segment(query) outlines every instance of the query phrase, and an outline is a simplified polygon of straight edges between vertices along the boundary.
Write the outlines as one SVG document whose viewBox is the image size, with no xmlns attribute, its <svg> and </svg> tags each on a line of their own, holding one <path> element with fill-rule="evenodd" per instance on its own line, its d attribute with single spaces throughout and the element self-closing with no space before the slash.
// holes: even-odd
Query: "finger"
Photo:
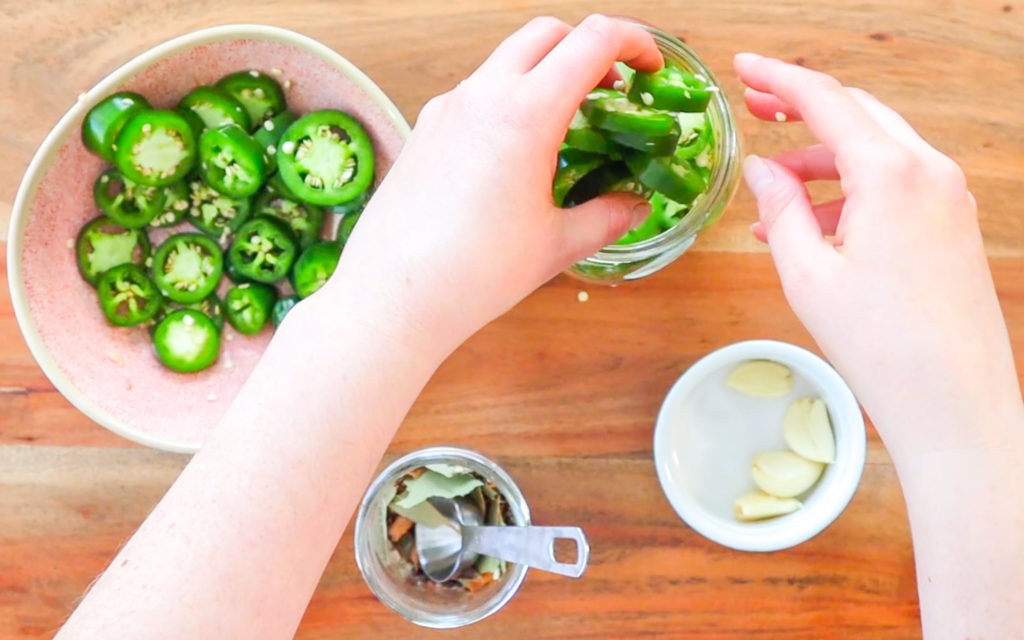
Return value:
<svg viewBox="0 0 1024 640">
<path fill-rule="evenodd" d="M 799 178 L 787 169 L 772 161 L 749 155 L 743 165 L 744 177 L 757 202 L 760 221 L 778 271 L 784 283 L 797 272 L 805 273 L 816 264 L 835 254 L 831 246 L 825 239 L 815 215 L 806 190 Z"/>
<path fill-rule="evenodd" d="M 567 264 L 571 264 L 591 255 L 603 247 L 614 242 L 630 229 L 642 223 L 650 213 L 650 203 L 634 194 L 626 193 L 609 193 L 569 209 L 559 210 L 563 226 L 562 234 Z"/>
<path fill-rule="evenodd" d="M 772 94 L 759 91 L 746 87 L 744 94 L 744 99 L 749 111 L 758 118 L 763 120 L 783 122 L 788 121 L 800 121 L 801 117 L 798 111 Z"/>
<path fill-rule="evenodd" d="M 772 157 L 772 160 L 788 169 L 804 182 L 819 180 L 838 180 L 840 176 L 836 164 L 835 155 L 823 145 L 819 144 L 808 147 L 787 151 Z"/>
<path fill-rule="evenodd" d="M 845 205 L 845 198 L 839 199 L 812 206 L 812 213 L 817 220 L 823 235 L 828 236 L 836 236 L 839 223 L 841 218 L 842 210 Z M 767 243 L 767 234 L 765 226 L 759 221 L 751 224 L 751 233 L 761 242 Z"/>
<path fill-rule="evenodd" d="M 741 80 L 754 90 L 771 94 L 792 107 L 807 124 L 815 136 L 838 156 L 847 157 L 854 161 L 850 166 L 860 166 L 857 161 L 869 161 L 890 148 L 896 143 L 887 132 L 839 82 L 830 76 L 798 66 L 750 53 L 737 55 L 734 63 Z"/>
<path fill-rule="evenodd" d="M 473 74 L 522 74 L 528 72 L 562 40 L 571 32 L 572 28 L 564 22 L 552 17 L 538 17 L 531 20 L 503 41 Z"/>
<path fill-rule="evenodd" d="M 568 120 L 588 92 L 596 86 L 609 72 L 615 62 L 621 60 L 637 70 L 653 71 L 663 67 L 663 58 L 650 33 L 638 26 L 600 15 L 591 15 L 582 22 L 527 74 L 536 86 L 550 92 L 552 87 L 559 87 L 556 97 L 557 118 Z"/>
<path fill-rule="evenodd" d="M 867 91 L 856 88 L 849 88 L 848 90 L 857 102 L 897 141 L 909 148 L 919 151 L 938 152 L 927 143 L 907 121 L 894 110 L 881 102 Z"/>
</svg>

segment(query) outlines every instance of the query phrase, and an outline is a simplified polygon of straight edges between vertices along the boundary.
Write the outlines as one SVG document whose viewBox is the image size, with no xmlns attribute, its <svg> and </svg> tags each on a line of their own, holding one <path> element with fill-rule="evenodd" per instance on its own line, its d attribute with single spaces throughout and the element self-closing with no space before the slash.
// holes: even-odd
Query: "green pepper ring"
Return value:
<svg viewBox="0 0 1024 640">
<path fill-rule="evenodd" d="M 279 141 L 277 156 L 278 170 L 285 185 L 303 201 L 322 206 L 333 206 L 354 200 L 371 187 L 374 179 L 374 154 L 372 142 L 362 125 L 352 117 L 340 111 L 327 109 L 306 114 L 290 125 Z"/>
<path fill-rule="evenodd" d="M 80 230 L 75 244 L 77 265 L 81 275 L 90 285 L 95 286 L 104 271 L 125 262 L 130 262 L 142 265 L 150 255 L 151 247 L 147 236 L 141 229 L 129 229 L 119 225 L 106 216 L 100 216 L 85 224 Z M 118 236 L 132 236 L 121 240 L 106 240 L 106 254 L 102 260 L 93 261 L 92 254 L 104 247 L 96 247 L 99 237 L 113 238 Z M 118 243 L 124 246 L 113 246 Z"/>
<path fill-rule="evenodd" d="M 160 310 L 164 302 L 157 287 L 140 266 L 133 263 L 124 263 L 104 271 L 97 284 L 97 290 L 100 306 L 109 323 L 115 326 L 125 327 L 137 325 L 152 319 Z"/>
<path fill-rule="evenodd" d="M 159 246 L 154 254 L 152 267 L 153 279 L 165 297 L 172 301 L 187 304 L 201 301 L 215 291 L 223 271 L 223 253 L 215 241 L 205 235 L 197 233 L 182 233 L 170 236 Z"/>
<path fill-rule="evenodd" d="M 219 353 L 220 335 L 213 321 L 203 313 L 192 309 L 179 309 L 168 314 L 157 325 L 153 334 L 153 343 L 159 360 L 168 368 L 178 372 L 189 373 L 205 369 L 215 362 Z"/>
</svg>

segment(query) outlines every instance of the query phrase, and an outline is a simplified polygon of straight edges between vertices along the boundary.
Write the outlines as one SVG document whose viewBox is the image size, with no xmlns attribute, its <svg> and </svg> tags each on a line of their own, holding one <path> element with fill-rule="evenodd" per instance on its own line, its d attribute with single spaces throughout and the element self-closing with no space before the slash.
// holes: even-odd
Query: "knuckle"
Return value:
<svg viewBox="0 0 1024 640">
<path fill-rule="evenodd" d="M 588 31 L 602 38 L 608 38 L 613 36 L 616 30 L 616 24 L 614 20 L 602 14 L 596 13 L 588 15 L 579 25 L 579 28 L 584 31 Z"/>
<path fill-rule="evenodd" d="M 769 226 L 784 212 L 799 204 L 805 194 L 793 184 L 776 182 L 771 188 L 761 195 L 758 204 L 764 215 Z"/>
<path fill-rule="evenodd" d="M 929 161 L 929 172 L 938 183 L 951 192 L 963 192 L 967 190 L 967 182 L 966 177 L 962 169 L 956 162 L 944 155 L 937 154 L 937 157 Z"/>
<path fill-rule="evenodd" d="M 539 31 L 552 31 L 561 30 L 566 27 L 564 22 L 550 15 L 536 17 L 530 20 L 527 25 L 530 28 Z"/>
<path fill-rule="evenodd" d="M 920 157 L 902 145 L 889 143 L 884 145 L 877 157 L 876 169 L 890 179 L 903 183 L 918 180 L 923 173 L 924 165 Z"/>
</svg>

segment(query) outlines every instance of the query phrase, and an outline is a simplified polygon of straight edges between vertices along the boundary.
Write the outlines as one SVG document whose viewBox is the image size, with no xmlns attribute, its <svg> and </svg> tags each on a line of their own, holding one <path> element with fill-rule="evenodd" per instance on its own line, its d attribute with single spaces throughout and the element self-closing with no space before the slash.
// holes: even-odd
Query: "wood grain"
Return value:
<svg viewBox="0 0 1024 640">
<path fill-rule="evenodd" d="M 389 455 L 446 442 L 472 447 L 498 458 L 523 487 L 539 523 L 573 522 L 585 526 L 593 545 L 593 564 L 581 582 L 533 574 L 504 612 L 476 626 L 447 634 L 453 638 L 689 637 L 710 638 L 912 638 L 920 636 L 912 556 L 904 506 L 890 459 L 870 428 L 868 462 L 859 491 L 842 517 L 813 541 L 782 553 L 742 555 L 709 543 L 679 522 L 658 489 L 649 454 L 654 415 L 671 382 L 702 354 L 738 339 L 768 337 L 814 347 L 784 302 L 769 258 L 746 230 L 756 215 L 748 194 L 741 189 L 723 220 L 688 255 L 654 278 L 618 290 L 589 288 L 590 302 L 576 302 L 579 283 L 560 277 L 472 338 L 438 372 L 401 428 Z M 902 0 L 895 2 L 724 0 L 720 2 L 533 0 L 409 0 L 375 3 L 330 0 L 114 1 L 41 0 L 0 4 L 0 238 L 2 242 L 18 182 L 37 145 L 78 94 L 132 56 L 177 34 L 221 23 L 252 22 L 282 25 L 319 39 L 351 59 L 379 83 L 412 122 L 425 100 L 456 85 L 507 34 L 534 15 L 551 14 L 574 22 L 589 12 L 630 13 L 686 38 L 718 74 L 738 108 L 742 90 L 729 69 L 732 53 L 751 49 L 834 73 L 845 82 L 868 89 L 902 113 L 928 140 L 963 164 L 980 205 L 983 230 L 1016 354 L 1024 354 L 1024 206 L 1019 194 L 1024 167 L 1024 114 L 1019 104 L 1024 78 L 1024 7 L 1001 0 Z M 50 638 L 87 586 L 174 480 L 187 458 L 137 447 L 91 423 L 50 386 L 19 337 L 6 288 L 0 291 L 0 638 Z M 310 640 L 344 637 L 411 638 L 426 636 L 376 601 L 357 574 L 349 532 L 340 543 L 296 637 Z M 761 124 L 737 108 L 745 150 L 766 155 L 810 141 L 802 126 Z M 814 185 L 816 196 L 835 194 L 834 186 Z"/>
</svg>

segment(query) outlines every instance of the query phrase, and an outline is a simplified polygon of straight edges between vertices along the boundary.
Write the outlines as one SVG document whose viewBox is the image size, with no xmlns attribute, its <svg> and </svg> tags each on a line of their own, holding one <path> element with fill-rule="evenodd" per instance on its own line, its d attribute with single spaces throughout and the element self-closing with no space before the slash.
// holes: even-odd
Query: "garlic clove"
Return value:
<svg viewBox="0 0 1024 640">
<path fill-rule="evenodd" d="M 789 451 L 767 451 L 755 456 L 751 468 L 753 478 L 758 487 L 767 493 L 782 498 L 794 497 L 808 490 L 816 482 L 823 472 L 824 464 L 809 460 Z"/>
<path fill-rule="evenodd" d="M 791 498 L 780 498 L 761 491 L 753 491 L 738 498 L 734 501 L 734 513 L 738 520 L 745 521 L 752 521 L 784 515 L 795 512 L 802 507 L 802 503 L 798 500 Z"/>
<path fill-rule="evenodd" d="M 726 384 L 734 389 L 749 396 L 767 398 L 779 397 L 785 395 L 791 391 L 794 383 L 792 373 L 788 367 L 777 362 L 766 360 L 750 360 L 736 367 L 726 378 Z"/>
<path fill-rule="evenodd" d="M 819 398 L 804 397 L 794 401 L 788 409 L 783 421 L 784 437 L 787 444 L 793 451 L 809 460 L 825 463 L 835 462 L 835 439 L 825 403 Z"/>
</svg>

